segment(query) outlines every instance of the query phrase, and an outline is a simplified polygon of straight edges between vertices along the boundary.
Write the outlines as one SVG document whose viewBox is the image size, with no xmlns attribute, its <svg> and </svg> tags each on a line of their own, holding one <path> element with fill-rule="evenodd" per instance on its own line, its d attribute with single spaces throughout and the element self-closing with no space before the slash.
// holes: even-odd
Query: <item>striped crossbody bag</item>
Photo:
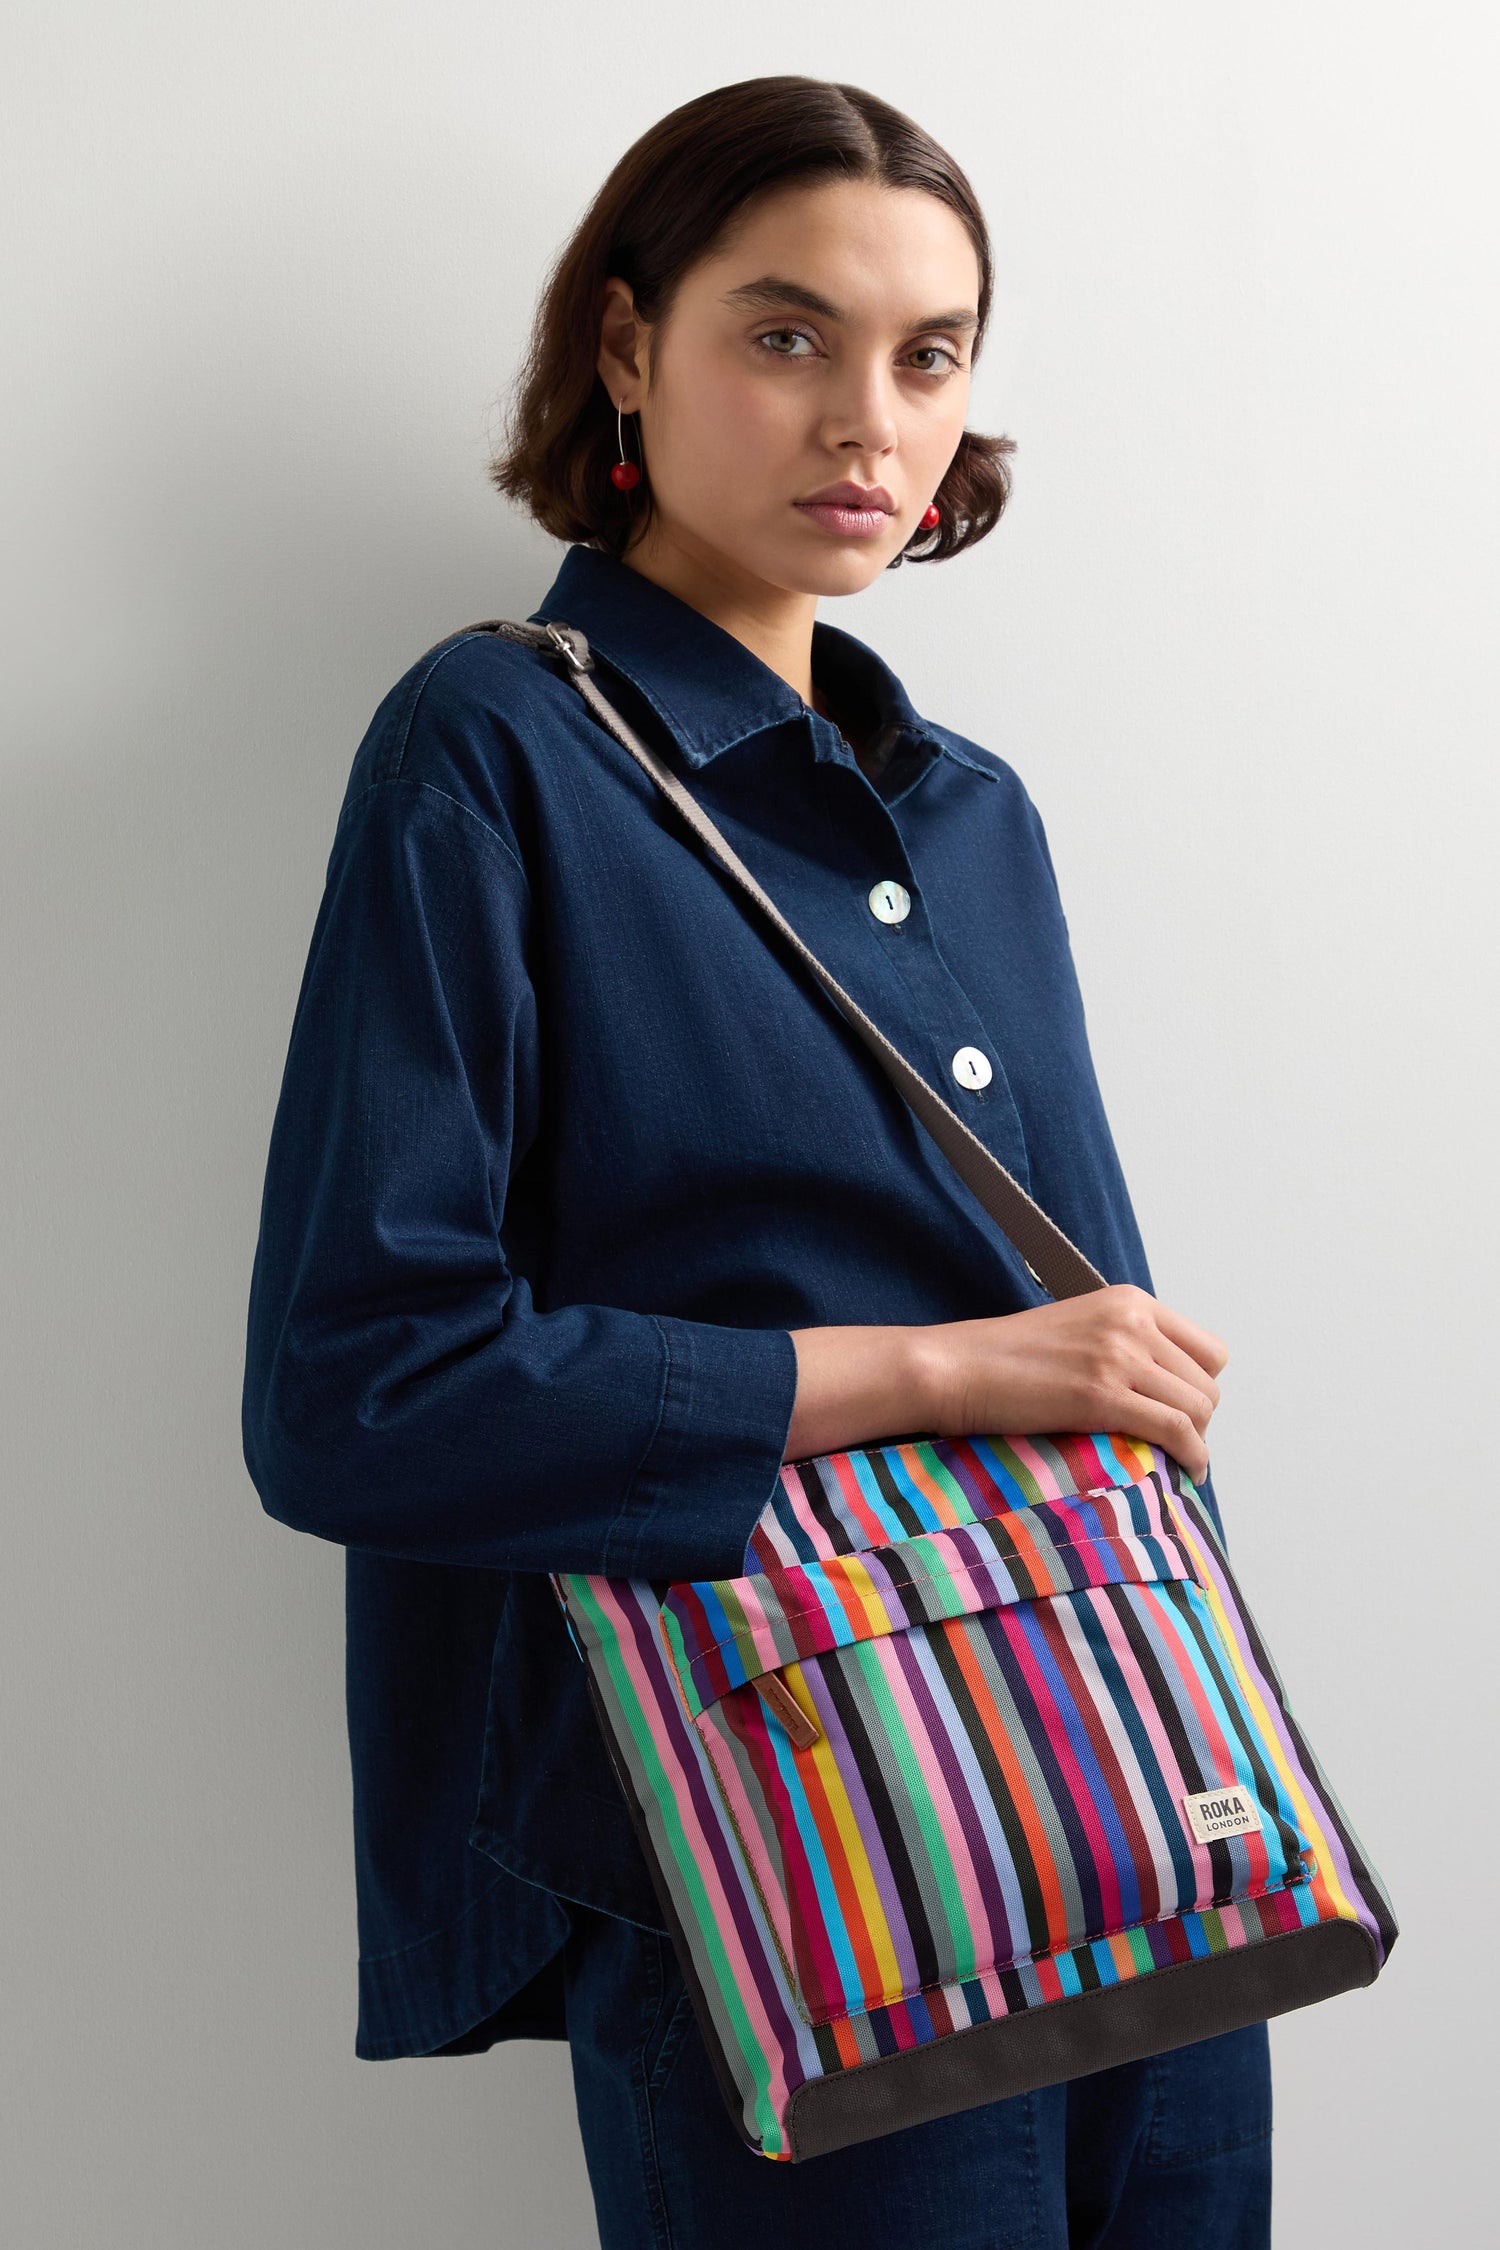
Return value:
<svg viewBox="0 0 1500 2250">
<path fill-rule="evenodd" d="M 1398 1933 L 1389 1901 L 1301 1729 L 1195 1484 L 1164 1449 L 1115 1433 L 925 1437 L 785 1462 L 733 1579 L 674 1583 L 557 1573 L 553 1578 L 729 2110 L 746 2142 L 765 2157 L 791 2161 L 1229 2030 L 1373 1981 Z M 812 954 L 669 766 L 639 738 L 599 689 L 584 634 L 563 624 L 477 626 L 558 656 L 593 714 L 645 769 L 826 990 L 977 1198 L 1056 1299 L 1107 1283 Z"/>
</svg>

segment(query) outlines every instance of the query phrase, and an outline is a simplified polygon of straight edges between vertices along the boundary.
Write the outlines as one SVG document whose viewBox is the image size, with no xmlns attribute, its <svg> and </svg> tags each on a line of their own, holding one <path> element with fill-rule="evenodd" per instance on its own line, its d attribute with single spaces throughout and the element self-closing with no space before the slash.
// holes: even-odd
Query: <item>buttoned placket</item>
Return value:
<svg viewBox="0 0 1500 2250">
<path fill-rule="evenodd" d="M 922 749 L 921 739 L 906 735 L 881 773 L 890 793 L 864 773 L 845 737 L 810 706 L 804 716 L 818 763 L 831 782 L 834 770 L 850 776 L 839 812 L 844 844 L 857 843 L 868 854 L 873 873 L 852 911 L 879 949 L 888 971 L 887 990 L 896 1005 L 869 1010 L 1022 1185 L 1030 1186 L 1030 1164 L 1019 1110 L 994 1037 L 941 949 L 897 815 L 897 806 L 923 783 L 936 750 L 928 746 L 927 759 L 913 774 L 907 771 L 909 752 Z M 839 976 L 838 963 L 825 963 Z"/>
</svg>

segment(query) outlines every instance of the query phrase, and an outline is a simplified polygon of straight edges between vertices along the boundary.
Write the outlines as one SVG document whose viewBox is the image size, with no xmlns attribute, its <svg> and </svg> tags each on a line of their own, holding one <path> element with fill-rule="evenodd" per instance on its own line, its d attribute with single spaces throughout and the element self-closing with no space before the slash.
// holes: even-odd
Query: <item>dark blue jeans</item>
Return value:
<svg viewBox="0 0 1500 2250">
<path fill-rule="evenodd" d="M 573 1931 L 563 1953 L 568 2035 L 579 2118 L 603 2250 L 892 2250 L 1197 2250 L 1264 2250 L 1270 2239 L 1271 2092 L 1267 2027 L 1261 2025 L 793 2164 L 768 2162 L 742 2144 L 725 2109 L 670 1942 L 638 1926 L 570 1903 Z"/>
</svg>

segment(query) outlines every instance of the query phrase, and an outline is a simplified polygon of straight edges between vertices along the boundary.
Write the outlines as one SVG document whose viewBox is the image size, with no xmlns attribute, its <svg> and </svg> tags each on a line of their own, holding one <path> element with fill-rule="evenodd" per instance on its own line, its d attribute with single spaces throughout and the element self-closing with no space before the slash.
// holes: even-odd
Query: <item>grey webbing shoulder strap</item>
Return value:
<svg viewBox="0 0 1500 2250">
<path fill-rule="evenodd" d="M 698 836 L 782 934 L 821 983 L 983 1207 L 1015 1247 L 1040 1283 L 1058 1300 L 1108 1286 L 1104 1278 L 809 950 L 674 771 L 634 732 L 592 678 L 593 660 L 584 633 L 566 624 L 490 620 L 465 628 L 519 642 L 561 659 L 570 678 L 594 716 L 632 754 L 682 814 Z"/>
</svg>

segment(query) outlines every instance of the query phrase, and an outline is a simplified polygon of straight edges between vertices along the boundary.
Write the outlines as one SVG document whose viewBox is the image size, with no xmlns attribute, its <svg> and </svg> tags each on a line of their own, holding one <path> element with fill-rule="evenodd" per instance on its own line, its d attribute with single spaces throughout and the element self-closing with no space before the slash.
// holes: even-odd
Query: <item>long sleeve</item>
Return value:
<svg viewBox="0 0 1500 2250">
<path fill-rule="evenodd" d="M 544 1126 L 541 1059 L 549 1033 L 529 968 L 534 923 L 526 871 L 511 837 L 429 781 L 385 779 L 349 799 L 338 826 L 297 1003 L 270 1145 L 250 1294 L 242 1419 L 244 1460 L 269 1515 L 341 1544 L 429 1563 L 689 1578 L 738 1570 L 748 1529 L 774 1488 L 796 1392 L 796 1349 L 785 1327 L 741 1328 L 591 1302 L 537 1310 L 528 1278 L 506 1258 L 506 1200 L 511 1179 Z"/>
</svg>

